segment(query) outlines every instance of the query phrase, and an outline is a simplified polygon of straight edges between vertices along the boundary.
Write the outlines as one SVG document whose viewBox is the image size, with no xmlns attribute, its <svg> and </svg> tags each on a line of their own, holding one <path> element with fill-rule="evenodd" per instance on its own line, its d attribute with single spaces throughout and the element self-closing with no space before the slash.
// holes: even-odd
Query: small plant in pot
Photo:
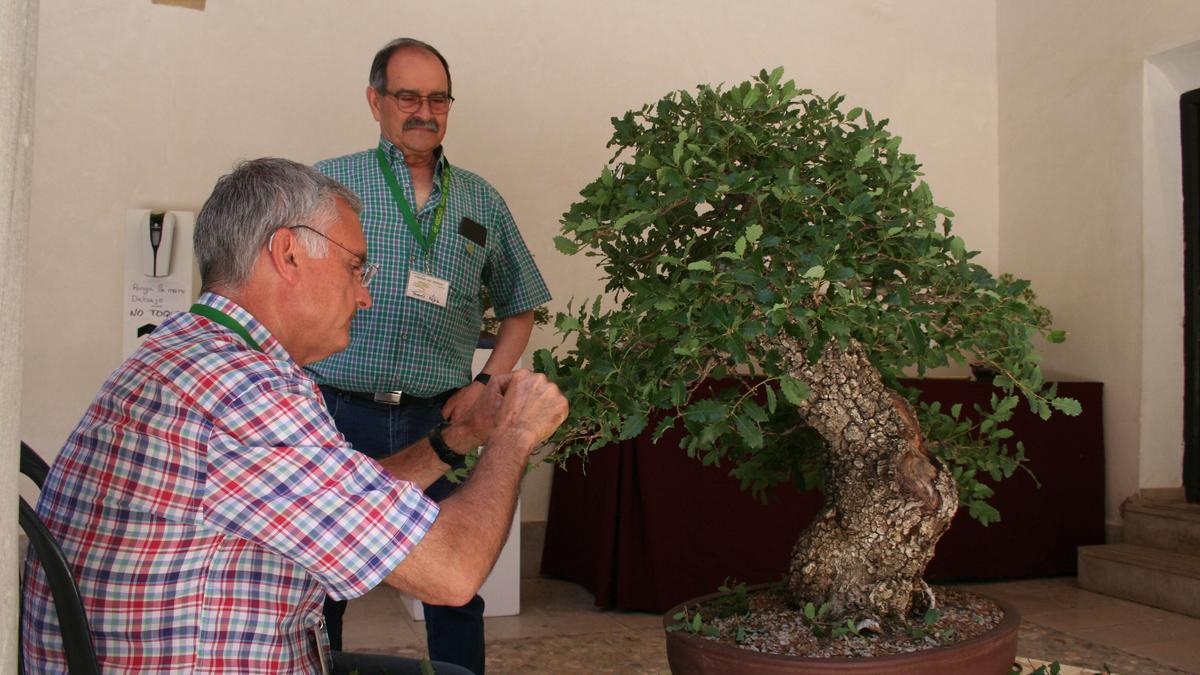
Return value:
<svg viewBox="0 0 1200 675">
<path fill-rule="evenodd" d="M 1079 405 L 1045 383 L 1039 366 L 1038 341 L 1063 341 L 1025 281 L 991 274 L 951 229 L 952 212 L 936 204 L 913 155 L 904 153 L 884 121 L 859 108 L 842 111 L 842 96 L 822 97 L 798 88 L 777 69 L 735 86 L 679 91 L 613 120 L 613 158 L 563 217 L 559 251 L 596 257 L 606 279 L 605 295 L 567 308 L 555 321 L 567 348 L 538 351 L 534 364 L 553 378 L 572 401 L 571 416 L 558 435 L 555 457 L 561 460 L 649 432 L 656 440 L 677 424 L 686 430 L 682 448 L 707 464 L 720 464 L 757 496 L 783 481 L 824 491 L 825 505 L 795 546 L 781 591 L 795 609 L 820 608 L 823 623 L 883 631 L 911 629 L 938 607 L 938 597 L 922 579 L 935 545 L 961 504 L 984 523 L 997 520 L 983 476 L 998 480 L 1013 474 L 1024 458 L 1005 425 L 1016 405 L 1027 405 L 1044 419 L 1056 411 L 1078 415 Z M 987 368 L 997 389 L 989 407 L 965 416 L 960 409 L 920 404 L 900 378 L 953 363 Z"/>
</svg>

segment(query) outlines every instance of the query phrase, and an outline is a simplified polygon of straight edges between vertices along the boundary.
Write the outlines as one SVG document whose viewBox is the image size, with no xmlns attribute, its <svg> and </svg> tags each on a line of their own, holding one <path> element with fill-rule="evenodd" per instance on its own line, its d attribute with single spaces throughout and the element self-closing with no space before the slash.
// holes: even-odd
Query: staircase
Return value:
<svg viewBox="0 0 1200 675">
<path fill-rule="evenodd" d="M 1195 617 L 1200 617 L 1200 504 L 1128 504 L 1125 508 L 1124 543 L 1082 547 L 1078 548 L 1078 582 L 1081 588 Z"/>
</svg>

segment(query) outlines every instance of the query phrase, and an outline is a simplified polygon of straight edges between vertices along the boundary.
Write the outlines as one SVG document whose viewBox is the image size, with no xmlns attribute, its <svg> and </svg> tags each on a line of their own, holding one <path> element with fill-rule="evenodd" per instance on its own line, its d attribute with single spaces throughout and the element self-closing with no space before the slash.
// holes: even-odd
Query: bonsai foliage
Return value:
<svg viewBox="0 0 1200 675">
<path fill-rule="evenodd" d="M 757 495 L 786 480 L 807 489 L 830 481 L 830 447 L 842 442 L 816 418 L 843 413 L 816 405 L 817 376 L 828 393 L 854 374 L 821 366 L 831 359 L 863 355 L 886 389 L 897 390 L 916 407 L 915 453 L 932 452 L 938 469 L 952 475 L 961 502 L 986 524 L 999 516 L 985 501 L 992 491 L 982 479 L 1009 476 L 1023 460 L 1023 447 L 1009 447 L 1006 422 L 1021 399 L 1044 419 L 1055 409 L 1075 415 L 1079 405 L 1044 384 L 1035 343 L 1064 340 L 1063 332 L 1050 330 L 1050 314 L 1036 303 L 1028 282 L 989 273 L 951 228 L 952 212 L 937 205 L 916 161 L 880 119 L 859 108 L 842 111 L 843 96 L 821 97 L 782 80 L 782 68 L 730 88 L 701 86 L 694 92 L 679 91 L 613 120 L 613 158 L 564 216 L 558 250 L 597 258 L 606 282 L 605 295 L 570 307 L 555 323 L 569 349 L 540 350 L 535 361 L 571 399 L 571 415 L 557 439 L 559 460 L 638 435 L 652 422 L 655 441 L 676 424 L 685 428 L 684 449 L 706 464 L 722 465 Z M 899 377 L 952 363 L 979 363 L 997 373 L 991 407 L 971 413 L 916 403 L 915 393 L 900 386 Z M 728 386 L 734 375 L 750 385 Z"/>
</svg>

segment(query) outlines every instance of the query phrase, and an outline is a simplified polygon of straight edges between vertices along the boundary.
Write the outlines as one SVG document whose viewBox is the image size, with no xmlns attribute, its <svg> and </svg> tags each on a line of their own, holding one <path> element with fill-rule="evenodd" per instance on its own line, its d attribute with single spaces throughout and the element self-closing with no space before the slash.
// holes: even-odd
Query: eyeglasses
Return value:
<svg viewBox="0 0 1200 675">
<path fill-rule="evenodd" d="M 449 111 L 455 98 L 446 94 L 436 93 L 427 96 L 423 96 L 411 91 L 403 90 L 391 92 L 382 89 L 379 93 L 394 98 L 398 107 L 401 112 L 411 113 L 419 110 L 423 101 L 428 102 L 430 111 L 435 114 L 443 114 Z"/>
<path fill-rule="evenodd" d="M 316 229 L 306 225 L 294 225 L 288 227 L 289 230 L 304 229 L 312 232 L 320 236 L 326 240 L 351 254 L 358 262 L 360 268 L 358 272 L 360 282 L 363 287 L 368 287 L 379 269 L 379 264 L 366 261 L 365 256 L 354 252 L 345 246 Z"/>
</svg>

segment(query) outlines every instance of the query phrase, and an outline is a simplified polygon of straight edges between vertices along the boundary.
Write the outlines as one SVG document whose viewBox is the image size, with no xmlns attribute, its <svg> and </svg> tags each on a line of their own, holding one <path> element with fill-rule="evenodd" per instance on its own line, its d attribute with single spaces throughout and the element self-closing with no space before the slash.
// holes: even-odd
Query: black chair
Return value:
<svg viewBox="0 0 1200 675">
<path fill-rule="evenodd" d="M 92 675 L 100 672 L 90 630 L 80 594 L 69 565 L 61 548 L 34 510 L 23 498 L 19 497 L 19 522 L 30 542 L 40 562 L 53 596 L 69 670 L 72 675 Z M 21 446 L 21 472 L 31 478 L 38 487 L 42 487 L 49 469 L 45 461 L 22 441 Z"/>
<path fill-rule="evenodd" d="M 32 448 L 22 441 L 21 444 L 21 457 L 20 472 L 32 480 L 40 490 L 43 486 L 49 471 L 49 466 Z"/>
</svg>

